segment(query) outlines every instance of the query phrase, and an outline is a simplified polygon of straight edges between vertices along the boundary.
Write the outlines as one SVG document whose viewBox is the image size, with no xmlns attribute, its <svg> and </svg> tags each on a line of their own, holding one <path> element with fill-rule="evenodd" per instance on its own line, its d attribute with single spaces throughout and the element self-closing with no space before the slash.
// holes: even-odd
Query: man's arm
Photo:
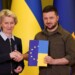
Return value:
<svg viewBox="0 0 75 75">
<path fill-rule="evenodd" d="M 69 64 L 69 60 L 67 60 L 67 59 L 63 57 L 64 58 L 55 59 L 50 56 L 46 56 L 45 59 L 45 63 L 53 65 L 64 65 Z"/>
<path fill-rule="evenodd" d="M 24 60 L 28 60 L 28 53 L 24 53 L 26 54 L 23 54 L 23 58 Z"/>
</svg>

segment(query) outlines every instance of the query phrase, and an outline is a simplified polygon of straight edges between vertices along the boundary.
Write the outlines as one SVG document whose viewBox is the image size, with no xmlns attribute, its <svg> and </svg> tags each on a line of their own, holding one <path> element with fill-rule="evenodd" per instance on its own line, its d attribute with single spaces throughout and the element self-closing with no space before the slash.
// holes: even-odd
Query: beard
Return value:
<svg viewBox="0 0 75 75">
<path fill-rule="evenodd" d="M 50 29 L 47 25 L 46 28 L 50 30 L 54 29 L 57 25 L 59 23 L 54 24 Z"/>
</svg>

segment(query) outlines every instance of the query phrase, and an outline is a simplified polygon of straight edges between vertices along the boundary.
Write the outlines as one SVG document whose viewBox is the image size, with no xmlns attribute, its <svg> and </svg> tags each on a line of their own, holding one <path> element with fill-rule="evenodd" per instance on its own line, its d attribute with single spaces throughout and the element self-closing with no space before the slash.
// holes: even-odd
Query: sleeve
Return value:
<svg viewBox="0 0 75 75">
<path fill-rule="evenodd" d="M 34 40 L 39 40 L 40 38 L 39 33 L 37 33 L 34 38 Z"/>
<path fill-rule="evenodd" d="M 18 48 L 19 52 L 23 53 L 22 52 L 22 45 L 21 38 L 18 42 Z M 19 62 L 18 65 L 18 66 L 22 66 L 20 67 L 24 68 L 24 61 L 23 60 Z"/>
<path fill-rule="evenodd" d="M 69 64 L 71 65 L 75 64 L 75 39 L 71 36 L 70 35 L 67 39 L 66 44 L 66 55 L 65 57 L 68 61 L 69 59 Z"/>
<path fill-rule="evenodd" d="M 5 42 L 0 38 L 0 63 L 9 62 L 7 61 L 11 60 L 9 53 L 9 49 L 8 51 L 9 47 L 8 44 L 7 46 L 8 42 L 7 43 Z M 4 45 L 4 43 L 5 43 L 5 44 Z"/>
<path fill-rule="evenodd" d="M 11 60 L 10 55 L 6 53 L 4 54 L 0 54 L 0 63 L 7 62 L 5 61 Z"/>
</svg>

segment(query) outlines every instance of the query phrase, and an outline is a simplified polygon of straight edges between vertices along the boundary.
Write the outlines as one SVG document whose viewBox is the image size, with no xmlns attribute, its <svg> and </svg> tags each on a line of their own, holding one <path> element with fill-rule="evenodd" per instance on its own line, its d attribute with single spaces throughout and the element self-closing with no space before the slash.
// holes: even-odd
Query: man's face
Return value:
<svg viewBox="0 0 75 75">
<path fill-rule="evenodd" d="M 47 29 L 51 29 L 55 28 L 56 24 L 57 25 L 59 17 L 56 15 L 54 11 L 49 11 L 51 12 L 44 12 L 43 15 L 43 19 L 45 27 L 47 27 Z"/>
</svg>

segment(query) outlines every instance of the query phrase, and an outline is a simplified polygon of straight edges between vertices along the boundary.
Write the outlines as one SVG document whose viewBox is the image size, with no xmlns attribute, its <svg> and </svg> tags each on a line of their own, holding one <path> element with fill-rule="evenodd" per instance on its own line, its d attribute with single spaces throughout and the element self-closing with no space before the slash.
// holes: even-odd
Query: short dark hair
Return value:
<svg viewBox="0 0 75 75">
<path fill-rule="evenodd" d="M 57 10 L 54 6 L 50 5 L 46 6 L 43 10 L 43 13 L 46 12 L 54 11 L 56 14 L 57 15 L 58 15 L 58 11 Z"/>
</svg>

